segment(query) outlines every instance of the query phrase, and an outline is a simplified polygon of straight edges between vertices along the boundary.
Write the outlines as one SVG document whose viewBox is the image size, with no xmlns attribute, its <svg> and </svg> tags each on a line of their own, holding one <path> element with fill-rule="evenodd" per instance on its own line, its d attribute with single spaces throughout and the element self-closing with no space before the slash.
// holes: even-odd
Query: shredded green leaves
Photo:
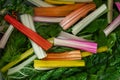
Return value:
<svg viewBox="0 0 120 80">
<path fill-rule="evenodd" d="M 119 55 L 120 49 L 120 27 L 119 27 L 115 30 L 108 36 L 107 35 L 107 38 L 103 32 L 104 28 L 108 25 L 107 21 L 107 17 L 105 13 L 104 15 L 98 18 L 82 31 L 81 32 L 77 34 L 77 36 L 81 36 L 92 35 L 85 38 L 90 39 L 91 39 L 97 42 L 99 46 L 108 46 L 109 50 L 106 52 L 100 53 L 84 58 L 83 58 L 86 62 L 86 66 L 81 68 L 80 67 L 70 68 L 56 68 L 51 70 L 45 71 L 39 71 L 34 69 L 33 67 L 33 63 L 30 64 L 26 66 L 17 73 L 19 74 L 14 74 L 10 76 L 7 76 L 7 79 L 12 80 L 13 80 L 13 76 L 15 80 L 59 80 L 84 80 L 118 80 L 120 75 L 120 53 Z M 4 50 L 2 53 L 3 53 L 3 57 L 0 60 L 0 68 L 12 61 L 19 58 L 20 54 L 24 52 L 28 49 L 31 48 L 31 45 L 27 37 L 15 29 L 14 30 L 11 36 L 10 37 L 5 49 Z M 1 0 L 0 3 L 0 10 L 4 9 L 2 8 L 7 8 L 8 11 L 14 10 L 18 12 L 20 13 L 18 14 L 24 13 L 28 13 L 32 15 L 33 10 L 31 6 L 25 4 L 25 0 Z M 39 34 L 46 39 L 53 37 L 56 37 L 60 32 L 62 30 L 59 24 L 55 23 L 39 23 L 35 22 L 36 29 Z M 72 48 L 60 47 L 53 47 L 47 52 L 61 52 L 73 50 Z M 94 0 L 94 1 L 97 5 L 98 8 L 101 4 L 106 3 L 107 0 Z M 118 14 L 118 12 L 115 7 L 114 9 L 113 18 L 115 18 Z M 65 31 L 71 33 L 71 29 L 69 29 Z M 11 1 L 9 5 L 7 1 Z M 0 20 L 3 20 L 2 16 L 0 19 Z M 118 1 L 120 0 L 116 0 L 114 1 Z M 0 23 L 1 24 L 2 21 Z"/>
</svg>

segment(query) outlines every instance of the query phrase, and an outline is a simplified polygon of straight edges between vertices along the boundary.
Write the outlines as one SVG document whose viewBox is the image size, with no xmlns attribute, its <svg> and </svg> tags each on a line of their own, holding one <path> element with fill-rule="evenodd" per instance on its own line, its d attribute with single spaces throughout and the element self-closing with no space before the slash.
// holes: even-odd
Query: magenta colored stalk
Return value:
<svg viewBox="0 0 120 80">
<path fill-rule="evenodd" d="M 120 2 L 115 2 L 116 5 L 120 13 Z"/>
<path fill-rule="evenodd" d="M 38 16 L 34 16 L 33 19 L 34 21 L 39 22 L 47 22 L 56 23 L 60 22 L 65 18 L 63 17 L 48 17 Z"/>
<path fill-rule="evenodd" d="M 108 27 L 104 29 L 104 32 L 107 37 L 114 29 L 116 29 L 120 24 L 120 14 Z"/>
<path fill-rule="evenodd" d="M 97 43 L 85 41 L 76 40 L 70 39 L 64 39 L 54 38 L 54 45 L 57 46 L 64 46 L 73 48 L 82 50 L 94 53 L 98 52 L 97 51 Z"/>
</svg>

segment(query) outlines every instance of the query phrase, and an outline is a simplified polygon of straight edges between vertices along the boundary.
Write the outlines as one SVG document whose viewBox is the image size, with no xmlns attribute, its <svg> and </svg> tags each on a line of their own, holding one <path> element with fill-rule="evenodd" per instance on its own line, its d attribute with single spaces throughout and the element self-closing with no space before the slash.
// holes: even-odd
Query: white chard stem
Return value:
<svg viewBox="0 0 120 80">
<path fill-rule="evenodd" d="M 44 2 L 46 1 L 38 0 L 26 0 L 38 7 L 54 7 L 54 5 Z"/>
<path fill-rule="evenodd" d="M 9 69 L 7 74 L 10 75 L 20 70 L 27 65 L 33 61 L 36 57 L 36 55 L 33 55 L 33 56 L 29 58 L 20 64 L 10 69 Z"/>
<path fill-rule="evenodd" d="M 12 32 L 14 28 L 12 25 L 10 25 L 7 30 L 3 36 L 0 41 L 0 48 L 4 48 Z"/>
<path fill-rule="evenodd" d="M 28 14 L 24 14 L 22 15 L 21 16 L 21 20 L 24 25 L 32 30 L 36 32 L 33 21 L 32 16 Z M 45 51 L 38 45 L 30 39 L 29 39 L 31 43 L 35 53 L 37 55 L 38 59 L 41 59 L 46 57 L 47 56 Z"/>
</svg>

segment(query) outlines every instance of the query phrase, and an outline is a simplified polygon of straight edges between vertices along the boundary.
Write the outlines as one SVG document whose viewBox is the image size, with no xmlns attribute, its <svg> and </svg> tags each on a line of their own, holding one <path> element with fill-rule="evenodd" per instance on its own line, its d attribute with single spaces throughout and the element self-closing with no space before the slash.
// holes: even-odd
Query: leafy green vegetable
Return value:
<svg viewBox="0 0 120 80">
<path fill-rule="evenodd" d="M 20 54 L 27 50 L 27 49 L 31 47 L 31 44 L 30 46 L 28 39 L 27 41 L 27 37 L 26 37 L 16 30 L 14 30 L 11 36 L 10 37 L 10 38 L 7 44 L 5 50 L 4 48 L 3 54 L 4 54 L 0 61 L 0 68 L 4 66 L 5 64 L 14 60 L 18 58 L 19 58 Z M 27 43 L 27 47 L 26 45 Z"/>
<path fill-rule="evenodd" d="M 8 76 L 7 78 L 10 79 L 23 79 L 29 76 L 30 77 L 31 75 L 31 77 L 35 75 L 37 72 L 30 64 L 26 66 L 19 71 L 15 73 Z"/>
<path fill-rule="evenodd" d="M 107 37 L 106 37 L 102 31 L 108 25 L 107 22 L 107 17 L 105 13 L 104 15 L 97 19 L 89 25 L 81 32 L 76 36 L 85 36 L 90 34 L 91 36 L 88 38 L 98 42 L 98 46 L 102 46 L 104 45 L 108 46 L 109 50 L 106 52 L 92 55 L 85 58 L 83 58 L 86 62 L 86 67 L 64 68 L 56 68 L 51 70 L 43 71 L 35 70 L 32 63 L 26 66 L 17 73 L 7 77 L 8 80 L 118 80 L 120 79 L 120 53 L 119 55 L 120 49 L 120 27 L 119 27 L 115 30 Z M 19 32 L 15 29 L 12 34 L 3 52 L 3 56 L 0 61 L 0 68 L 6 64 L 18 58 L 20 54 L 30 48 L 31 48 L 30 42 L 29 42 L 28 38 Z M 56 37 L 60 32 L 62 30 L 59 24 L 49 23 L 38 23 L 36 22 L 35 24 L 37 32 L 42 36 L 47 39 L 52 37 Z M 25 4 L 24 5 L 25 0 L 16 0 L 18 1 L 13 0 L 9 0 L 10 2 L 10 4 L 6 4 L 5 6 L 6 1 L 5 0 L 1 0 L 0 3 L 0 10 L 4 8 L 7 8 L 8 11 L 15 10 L 13 11 L 17 11 L 21 14 L 22 13 L 28 13 L 32 15 L 33 14 L 32 7 Z M 48 52 L 62 52 L 66 51 L 73 50 L 72 48 L 62 47 L 58 47 L 53 46 Z M 94 1 L 97 5 L 98 8 L 101 4 L 106 3 L 107 0 L 94 0 Z M 119 13 L 118 12 L 116 8 L 114 8 L 113 18 L 117 17 Z M 71 33 L 71 29 L 69 29 L 65 31 Z M 1 20 L 4 18 L 2 17 L 0 20 Z M 113 0 L 116 1 L 120 1 L 118 0 Z"/>
</svg>

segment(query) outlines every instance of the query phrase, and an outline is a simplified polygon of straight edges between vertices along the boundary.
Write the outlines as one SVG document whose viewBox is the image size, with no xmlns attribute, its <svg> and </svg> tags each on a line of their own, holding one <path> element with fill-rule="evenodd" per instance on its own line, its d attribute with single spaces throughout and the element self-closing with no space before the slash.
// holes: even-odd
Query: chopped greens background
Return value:
<svg viewBox="0 0 120 80">
<path fill-rule="evenodd" d="M 109 50 L 107 52 L 95 54 L 91 56 L 84 58 L 84 59 L 86 62 L 86 66 L 84 67 L 63 68 L 57 68 L 52 70 L 44 71 L 39 71 L 34 69 L 32 65 L 34 64 L 32 63 L 28 65 L 18 72 L 8 77 L 5 75 L 6 76 L 6 80 L 48 80 L 120 80 L 120 26 L 115 30 L 107 37 L 106 38 L 104 34 L 102 31 L 108 24 L 106 14 L 95 20 L 76 36 L 82 36 L 88 39 L 91 39 L 97 42 L 99 46 L 106 46 L 106 44 L 109 48 Z M 26 36 L 25 36 L 21 33 L 15 29 L 14 30 L 3 52 L 3 56 L 0 60 L 0 68 L 7 64 L 8 63 L 18 58 L 19 58 L 20 54 L 22 53 L 31 47 L 31 45 L 29 41 Z M 26 0 L 0 0 L 0 11 L 3 9 L 7 9 L 7 11 L 15 11 L 19 13 L 19 15 L 24 13 L 28 13 L 32 15 L 33 15 L 33 5 L 31 6 L 30 4 L 26 3 Z M 62 29 L 61 28 L 58 24 L 51 23 L 53 24 L 47 23 L 35 23 L 36 29 L 38 33 L 42 36 L 47 39 L 52 37 L 56 37 Z M 72 48 L 60 47 L 54 47 L 48 51 L 51 52 L 61 52 L 66 51 L 73 50 Z M 3 21 L 3 16 L 5 15 L 0 12 L 0 26 L 6 26 L 7 28 L 8 24 L 7 23 Z M 107 5 L 107 0 L 94 0 L 98 8 L 101 4 L 106 3 Z M 117 10 L 114 5 L 114 14 L 113 16 L 114 18 L 119 14 Z M 67 30 L 65 31 L 67 32 L 71 32 L 71 29 Z M 12 79 L 12 77 L 16 77 L 16 79 Z M 116 1 L 120 1 L 120 0 L 113 0 Z"/>
</svg>

